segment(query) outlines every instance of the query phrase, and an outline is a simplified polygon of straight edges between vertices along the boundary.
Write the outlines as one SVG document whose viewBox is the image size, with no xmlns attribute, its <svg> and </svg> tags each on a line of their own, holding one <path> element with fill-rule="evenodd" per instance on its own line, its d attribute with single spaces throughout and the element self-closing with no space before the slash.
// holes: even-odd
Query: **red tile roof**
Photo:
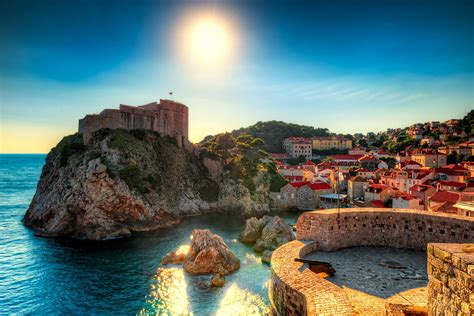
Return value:
<svg viewBox="0 0 474 316">
<path fill-rule="evenodd" d="M 445 169 L 455 171 L 467 171 L 469 170 L 461 166 L 454 164 L 450 164 L 445 166 L 444 166 L 439 169 Z"/>
<path fill-rule="evenodd" d="M 283 176 L 285 179 L 293 183 L 295 181 L 301 181 L 303 180 L 303 176 Z"/>
<path fill-rule="evenodd" d="M 453 181 L 448 181 L 442 180 L 438 182 L 441 185 L 448 186 L 452 187 L 463 188 L 467 186 L 466 183 Z"/>
<path fill-rule="evenodd" d="M 396 197 L 398 198 L 402 198 L 404 200 L 411 200 L 417 198 L 417 197 L 411 194 L 405 193 L 403 192 L 399 192 Z"/>
<path fill-rule="evenodd" d="M 419 163 L 412 160 L 408 160 L 406 161 L 400 163 L 400 164 L 402 168 L 408 165 L 417 165 L 421 167 L 423 165 Z"/>
<path fill-rule="evenodd" d="M 360 155 L 331 155 L 328 157 L 330 157 L 337 161 L 338 160 L 349 160 L 356 161 L 364 156 Z"/>
<path fill-rule="evenodd" d="M 430 188 L 435 188 L 429 185 L 423 185 L 425 184 L 418 185 L 418 184 L 411 187 L 410 187 L 409 191 L 412 192 L 423 192 L 429 189 Z"/>
<path fill-rule="evenodd" d="M 382 201 L 380 200 L 374 200 L 370 202 L 374 207 L 381 208 L 385 208 L 385 207 Z"/>
<path fill-rule="evenodd" d="M 275 164 L 281 166 L 286 166 L 286 164 L 279 160 L 275 160 Z"/>
<path fill-rule="evenodd" d="M 393 189 L 394 190 L 398 190 L 395 188 L 393 188 L 390 186 L 383 184 L 378 184 L 374 183 L 369 185 L 367 191 L 373 193 L 380 193 L 387 189 L 391 188 Z"/>
<path fill-rule="evenodd" d="M 309 160 L 307 161 L 302 165 L 311 166 L 315 166 L 316 165 L 313 161 Z"/>
<path fill-rule="evenodd" d="M 438 202 L 440 203 L 445 202 L 454 203 L 458 201 L 460 195 L 456 193 L 444 191 L 439 191 L 434 194 L 434 195 L 430 197 L 430 201 Z"/>
<path fill-rule="evenodd" d="M 269 156 L 274 159 L 290 159 L 289 154 L 285 153 L 269 153 Z"/>
<path fill-rule="evenodd" d="M 324 182 L 320 181 L 315 181 L 317 182 L 311 183 L 306 184 L 314 191 L 321 190 L 326 190 L 331 189 L 331 186 L 328 184 Z"/>
<path fill-rule="evenodd" d="M 289 184 L 294 187 L 297 188 L 299 188 L 307 184 L 307 182 L 305 181 L 297 181 L 295 182 L 290 182 Z"/>
<path fill-rule="evenodd" d="M 295 182 L 290 182 L 290 185 L 296 188 L 300 188 L 306 185 L 314 191 L 321 190 L 326 190 L 331 189 L 331 186 L 330 185 L 326 183 L 321 181 L 317 181 L 313 183 L 308 181 L 297 181 Z"/>
</svg>

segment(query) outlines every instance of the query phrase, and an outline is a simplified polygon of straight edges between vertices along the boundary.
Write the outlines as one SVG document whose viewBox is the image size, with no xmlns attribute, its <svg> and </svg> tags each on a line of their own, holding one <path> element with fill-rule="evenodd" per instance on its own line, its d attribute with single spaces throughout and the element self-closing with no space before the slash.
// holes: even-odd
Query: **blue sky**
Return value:
<svg viewBox="0 0 474 316">
<path fill-rule="evenodd" d="M 105 108 L 115 108 L 121 103 L 138 105 L 167 97 L 168 91 L 174 91 L 175 99 L 190 106 L 190 138 L 195 142 L 207 135 L 250 125 L 260 120 L 279 120 L 328 128 L 335 132 L 351 133 L 383 130 L 389 127 L 403 127 L 416 122 L 461 117 L 474 106 L 474 1 L 280 1 L 117 1 L 101 0 L 47 1 L 0 0 L 0 96 L 1 152 L 47 152 L 62 136 L 76 131 L 78 119 L 89 113 L 96 113 Z M 238 42 L 238 53 L 218 72 L 192 68 L 181 60 L 174 45 L 181 18 L 186 13 L 204 10 L 231 19 Z"/>
</svg>

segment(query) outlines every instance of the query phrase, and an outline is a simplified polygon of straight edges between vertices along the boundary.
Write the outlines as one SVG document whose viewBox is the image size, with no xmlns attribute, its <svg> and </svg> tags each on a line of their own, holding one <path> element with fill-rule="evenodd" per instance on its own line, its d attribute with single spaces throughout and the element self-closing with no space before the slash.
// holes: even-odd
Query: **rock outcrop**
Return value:
<svg viewBox="0 0 474 316">
<path fill-rule="evenodd" d="M 207 230 L 194 230 L 192 234 L 192 241 L 188 252 L 183 262 L 183 266 L 185 271 L 193 275 L 210 274 L 215 274 L 221 276 L 226 275 L 240 268 L 240 261 L 227 246 L 223 239 L 219 236 L 206 229 Z"/>
<path fill-rule="evenodd" d="M 268 204 L 257 202 L 251 199 L 249 191 L 238 181 L 227 179 L 216 181 L 205 166 L 195 154 L 177 145 L 174 138 L 143 130 L 110 130 L 106 129 L 97 131 L 88 144 L 84 145 L 81 133 L 66 137 L 48 154 L 35 195 L 23 219 L 25 225 L 33 228 L 36 234 L 48 237 L 61 236 L 97 240 L 115 238 L 127 236 L 134 232 L 152 230 L 177 225 L 184 216 L 213 212 L 222 212 L 240 214 L 246 216 L 259 215 L 268 211 Z M 216 161 L 214 167 L 220 170 Z"/>
<path fill-rule="evenodd" d="M 291 226 L 287 224 L 284 220 L 277 216 L 273 217 L 265 216 L 259 219 L 254 217 L 247 220 L 245 230 L 240 234 L 239 239 L 241 242 L 253 244 L 253 249 L 258 253 L 262 253 L 262 262 L 270 263 L 270 261 L 273 250 L 286 243 L 295 239 Z"/>
<path fill-rule="evenodd" d="M 186 253 L 183 252 L 181 253 L 174 251 L 173 251 L 169 253 L 162 259 L 161 264 L 165 265 L 170 264 L 182 264 L 186 256 Z"/>
<path fill-rule="evenodd" d="M 257 252 L 262 252 L 265 250 L 274 250 L 280 246 L 286 243 L 295 239 L 291 226 L 286 223 L 281 217 L 275 216 L 268 222 L 262 230 L 261 236 L 256 242 L 252 248 Z"/>
<path fill-rule="evenodd" d="M 215 274 L 211 279 L 211 285 L 215 287 L 220 287 L 224 286 L 225 282 L 225 277 L 218 274 Z"/>
<path fill-rule="evenodd" d="M 210 203 L 211 211 L 213 212 L 231 214 L 239 214 L 245 217 L 257 216 L 261 216 L 270 212 L 270 209 L 268 201 L 257 201 L 253 200 L 250 192 L 241 182 L 229 179 L 220 183 L 220 190 L 218 199 L 216 202 Z"/>
<path fill-rule="evenodd" d="M 267 216 L 263 216 L 263 217 L 259 219 L 255 217 L 250 218 L 246 221 L 246 225 L 244 231 L 240 234 L 239 239 L 241 242 L 254 244 L 260 237 L 262 233 L 263 228 L 265 227 L 272 218 L 273 217 Z"/>
</svg>

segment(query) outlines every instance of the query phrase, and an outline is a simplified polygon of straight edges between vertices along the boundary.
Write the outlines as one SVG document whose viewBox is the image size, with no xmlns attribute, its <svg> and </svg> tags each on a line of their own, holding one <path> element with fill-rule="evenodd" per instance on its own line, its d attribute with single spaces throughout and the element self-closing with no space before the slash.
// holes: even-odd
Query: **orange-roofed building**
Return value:
<svg viewBox="0 0 474 316">
<path fill-rule="evenodd" d="M 400 192 L 393 198 L 392 202 L 392 206 L 393 208 L 406 209 L 410 209 L 423 210 L 424 208 L 423 202 L 421 199 L 414 195 L 406 193 Z"/>
<path fill-rule="evenodd" d="M 424 207 L 425 211 L 426 210 L 428 209 L 428 201 L 429 197 L 430 197 L 436 193 L 436 188 L 432 186 L 424 184 L 418 184 L 413 186 L 409 189 L 409 193 L 413 195 L 422 200 Z"/>
<path fill-rule="evenodd" d="M 444 191 L 438 191 L 432 196 L 428 200 L 428 210 L 431 211 L 436 212 L 453 213 L 457 213 L 457 209 L 453 206 L 460 200 L 460 194 L 452 192 Z"/>
<path fill-rule="evenodd" d="M 398 192 L 398 189 L 392 187 L 387 185 L 381 184 L 370 184 L 364 193 L 364 197 L 366 202 L 368 202 L 376 200 L 380 200 L 384 203 L 396 196 Z"/>
<path fill-rule="evenodd" d="M 313 173 L 316 173 L 316 165 L 313 161 L 309 160 L 307 161 L 306 162 L 302 164 L 303 169 L 310 171 Z"/>
<path fill-rule="evenodd" d="M 271 194 L 274 206 L 281 209 L 289 209 L 312 210 L 318 208 L 320 204 L 320 200 L 319 196 L 322 194 L 327 194 L 332 192 L 331 186 L 324 182 L 318 181 L 314 182 L 306 181 L 295 181 L 287 184 L 281 188 L 279 194 Z"/>
</svg>

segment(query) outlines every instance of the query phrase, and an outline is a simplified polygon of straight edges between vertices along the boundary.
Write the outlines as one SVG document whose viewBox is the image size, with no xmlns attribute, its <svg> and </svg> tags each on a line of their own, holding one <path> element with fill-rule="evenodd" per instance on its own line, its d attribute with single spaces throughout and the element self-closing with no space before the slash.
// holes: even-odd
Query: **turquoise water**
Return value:
<svg viewBox="0 0 474 316">
<path fill-rule="evenodd" d="M 46 155 L 0 155 L 0 314 L 154 314 L 166 315 L 175 314 L 214 315 L 263 314 L 268 311 L 267 289 L 270 269 L 261 262 L 251 249 L 236 240 L 244 225 L 243 219 L 226 216 L 203 216 L 187 218 L 177 227 L 157 232 L 142 233 L 127 239 L 103 242 L 89 242 L 64 239 L 50 239 L 35 237 L 33 233 L 21 224 L 21 220 L 34 193 Z M 226 285 L 222 288 L 208 288 L 208 277 L 190 277 L 178 266 L 161 267 L 159 263 L 166 253 L 188 243 L 191 231 L 197 228 L 207 228 L 223 237 L 229 246 L 241 260 L 241 268 L 235 273 L 226 277 Z M 296 220 L 296 214 L 279 214 L 293 224 Z"/>
</svg>

